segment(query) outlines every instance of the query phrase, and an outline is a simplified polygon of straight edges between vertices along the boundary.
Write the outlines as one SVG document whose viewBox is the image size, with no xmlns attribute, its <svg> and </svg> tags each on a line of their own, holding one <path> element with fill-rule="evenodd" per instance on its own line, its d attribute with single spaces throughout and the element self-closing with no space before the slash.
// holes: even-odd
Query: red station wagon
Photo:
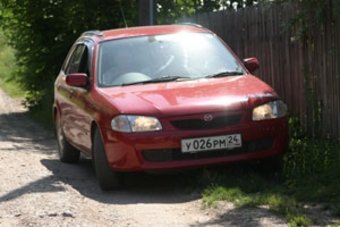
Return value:
<svg viewBox="0 0 340 227">
<path fill-rule="evenodd" d="M 207 29 L 197 25 L 165 25 L 117 29 L 102 31 L 89 31 L 82 34 L 74 44 L 68 54 L 55 83 L 53 113 L 60 157 L 63 162 L 78 162 L 81 152 L 93 159 L 96 176 L 102 189 L 107 190 L 118 188 L 122 183 L 122 171 L 152 171 L 190 168 L 259 159 L 277 160 L 286 152 L 288 141 L 287 118 L 287 106 L 270 86 L 251 74 L 259 65 L 256 58 L 250 58 L 240 61 L 225 43 L 215 34 Z"/>
</svg>

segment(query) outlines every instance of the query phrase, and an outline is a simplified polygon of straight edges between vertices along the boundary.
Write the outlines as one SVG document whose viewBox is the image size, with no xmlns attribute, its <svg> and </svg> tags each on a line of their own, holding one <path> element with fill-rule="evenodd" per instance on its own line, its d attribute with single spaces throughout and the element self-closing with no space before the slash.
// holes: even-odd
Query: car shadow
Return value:
<svg viewBox="0 0 340 227">
<path fill-rule="evenodd" d="M 41 160 L 42 165 L 44 166 L 53 173 L 52 177 L 55 182 L 61 182 L 70 186 L 86 197 L 102 203 L 115 204 L 159 203 L 181 203 L 199 199 L 201 197 L 199 188 L 195 181 L 197 174 L 200 174 L 200 170 L 191 170 L 179 172 L 171 172 L 155 174 L 152 174 L 140 172 L 134 172 L 124 173 L 124 187 L 118 190 L 108 191 L 102 191 L 96 179 L 91 160 L 83 158 L 76 164 L 69 164 L 63 163 L 56 159 L 45 159 Z"/>
<path fill-rule="evenodd" d="M 0 203 L 16 199 L 28 193 L 37 193 L 67 191 L 65 184 L 70 186 L 84 196 L 102 203 L 128 204 L 141 203 L 179 203 L 194 200 L 200 198 L 200 194 L 193 183 L 193 173 L 186 173 L 162 175 L 153 175 L 142 173 L 126 173 L 125 187 L 119 190 L 108 192 L 101 191 L 94 174 L 91 160 L 82 157 L 78 164 L 68 164 L 60 162 L 57 158 L 57 145 L 53 131 L 44 128 L 31 119 L 26 111 L 18 112 L 0 113 L 0 120 L 1 127 L 0 140 L 7 144 L 0 148 L 1 152 L 24 152 L 42 154 L 41 164 L 52 173 L 51 174 L 29 183 L 6 193 L 0 196 Z"/>
</svg>

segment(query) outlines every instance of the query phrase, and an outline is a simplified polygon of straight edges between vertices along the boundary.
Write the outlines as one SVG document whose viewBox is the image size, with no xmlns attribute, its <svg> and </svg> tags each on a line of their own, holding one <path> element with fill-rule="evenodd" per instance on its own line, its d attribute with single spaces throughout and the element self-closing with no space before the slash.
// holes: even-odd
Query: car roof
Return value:
<svg viewBox="0 0 340 227">
<path fill-rule="evenodd" d="M 201 26 L 194 24 L 184 24 L 180 25 L 176 24 L 177 25 L 164 25 L 146 26 L 123 28 L 113 29 L 101 31 L 96 30 L 92 31 L 87 31 L 82 34 L 82 36 L 96 36 L 103 40 L 119 39 L 122 38 L 138 36 L 153 35 L 165 34 L 183 32 L 195 32 L 200 33 L 198 32 L 212 33 L 211 31 Z"/>
</svg>

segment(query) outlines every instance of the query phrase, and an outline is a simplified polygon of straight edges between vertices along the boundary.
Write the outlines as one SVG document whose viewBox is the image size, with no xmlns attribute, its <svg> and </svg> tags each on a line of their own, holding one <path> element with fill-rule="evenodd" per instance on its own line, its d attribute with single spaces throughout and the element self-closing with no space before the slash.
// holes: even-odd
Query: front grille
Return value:
<svg viewBox="0 0 340 227">
<path fill-rule="evenodd" d="M 180 149 L 169 149 L 147 150 L 143 150 L 142 153 L 145 161 L 152 162 L 164 162 L 184 160 L 188 160 L 203 159 L 219 157 L 225 157 L 243 154 L 249 153 L 260 152 L 271 148 L 274 142 L 274 138 L 266 138 L 264 139 L 257 140 L 246 142 L 244 142 L 242 147 L 231 150 L 221 150 L 205 151 L 194 153 L 182 153 Z"/>
<path fill-rule="evenodd" d="M 236 125 L 240 120 L 242 116 L 241 114 L 236 114 L 238 115 L 224 116 L 220 116 L 215 118 L 211 121 L 205 121 L 202 119 L 193 119 L 179 120 L 171 121 L 171 124 L 176 128 L 180 130 L 200 130 L 217 128 L 221 128 L 229 126 Z"/>
</svg>

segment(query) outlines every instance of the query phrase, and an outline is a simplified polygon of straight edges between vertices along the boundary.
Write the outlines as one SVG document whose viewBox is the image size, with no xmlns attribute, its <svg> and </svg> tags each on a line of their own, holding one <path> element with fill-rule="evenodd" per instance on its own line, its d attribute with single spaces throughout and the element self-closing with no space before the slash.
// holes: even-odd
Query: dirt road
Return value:
<svg viewBox="0 0 340 227">
<path fill-rule="evenodd" d="M 0 226 L 38 226 L 55 227 L 59 226 L 96 227 L 106 226 L 133 227 L 188 227 L 255 226 L 276 227 L 287 226 L 283 220 L 264 209 L 236 209 L 230 203 L 225 203 L 217 209 L 202 209 L 202 203 L 199 193 L 186 185 L 179 178 L 191 176 L 183 175 L 159 176 L 143 174 L 133 174 L 128 177 L 127 187 L 119 191 L 109 192 L 102 192 L 99 187 L 95 178 L 90 160 L 83 158 L 79 164 L 72 165 L 59 162 L 57 154 L 57 148 L 53 133 L 45 130 L 30 119 L 20 104 L 20 100 L 11 99 L 0 90 Z"/>
</svg>

